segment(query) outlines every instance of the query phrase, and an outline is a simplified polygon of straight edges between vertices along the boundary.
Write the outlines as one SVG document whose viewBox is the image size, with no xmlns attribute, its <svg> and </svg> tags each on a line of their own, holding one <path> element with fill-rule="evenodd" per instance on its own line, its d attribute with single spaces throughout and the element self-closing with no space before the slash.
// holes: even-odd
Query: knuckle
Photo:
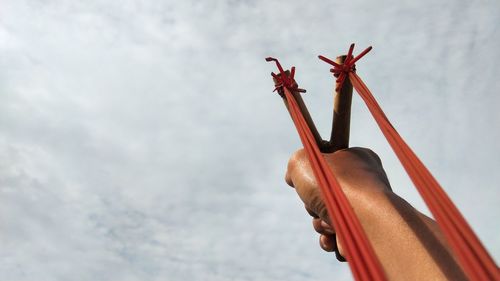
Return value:
<svg viewBox="0 0 500 281">
<path fill-rule="evenodd" d="M 321 225 L 321 221 L 322 220 L 314 218 L 312 222 L 314 230 L 318 233 L 322 234 L 323 233 L 323 229 Z"/>
<path fill-rule="evenodd" d="M 303 149 L 298 149 L 300 150 L 295 151 L 289 159 L 287 165 L 287 169 L 285 175 L 285 180 L 289 185 L 293 187 L 293 184 L 292 179 L 298 165 L 303 158 L 305 154 L 303 153 L 305 153 Z"/>
<path fill-rule="evenodd" d="M 288 162 L 288 170 L 291 171 L 295 168 L 298 162 L 304 157 L 304 153 L 305 153 L 303 149 L 299 149 L 293 153 Z"/>
<path fill-rule="evenodd" d="M 287 164 L 287 168 L 285 174 L 285 180 L 288 185 L 292 187 L 294 187 L 293 181 L 292 180 L 293 176 L 292 175 L 294 172 L 296 168 L 298 162 L 300 158 L 301 159 L 303 152 L 302 148 L 293 153 L 289 159 Z"/>
</svg>

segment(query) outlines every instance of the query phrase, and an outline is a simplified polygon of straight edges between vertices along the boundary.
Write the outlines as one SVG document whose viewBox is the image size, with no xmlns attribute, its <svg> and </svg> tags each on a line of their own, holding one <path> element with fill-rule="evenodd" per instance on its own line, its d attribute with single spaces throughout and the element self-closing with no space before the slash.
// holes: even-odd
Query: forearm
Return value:
<svg viewBox="0 0 500 281">
<path fill-rule="evenodd" d="M 347 193 L 350 201 L 382 265 L 385 270 L 389 280 L 466 280 L 460 268 L 451 254 L 439 228 L 434 221 L 418 211 L 397 195 L 390 192 L 378 192 L 364 195 Z"/>
</svg>

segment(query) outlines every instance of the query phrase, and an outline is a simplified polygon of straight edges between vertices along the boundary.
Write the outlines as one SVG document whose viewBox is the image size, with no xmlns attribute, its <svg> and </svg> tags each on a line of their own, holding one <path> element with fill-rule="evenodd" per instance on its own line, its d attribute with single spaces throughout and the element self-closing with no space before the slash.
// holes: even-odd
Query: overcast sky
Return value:
<svg viewBox="0 0 500 281">
<path fill-rule="evenodd" d="M 35 280 L 352 280 L 347 265 L 338 263 L 332 254 L 320 251 L 316 236 L 297 196 L 283 181 L 288 156 L 301 145 L 279 97 L 274 93 L 270 73 L 276 68 L 263 60 L 267 56 L 279 57 L 285 66 L 296 65 L 298 83 L 309 91 L 304 97 L 323 135 L 330 131 L 332 78 L 326 65 L 315 58 L 319 53 L 332 58 L 345 52 L 352 41 L 357 43 L 357 52 L 372 44 L 375 49 L 358 63 L 358 72 L 378 99 L 389 118 L 446 189 L 496 260 L 500 260 L 500 140 L 500 67 L 500 2 L 495 0 L 351 1 L 156 1 L 126 0 L 120 1 L 0 0 L 0 245 L 0 280 Z M 353 100 L 352 145 L 370 147 L 381 155 L 395 191 L 424 212 L 428 212 L 358 96 Z"/>
</svg>

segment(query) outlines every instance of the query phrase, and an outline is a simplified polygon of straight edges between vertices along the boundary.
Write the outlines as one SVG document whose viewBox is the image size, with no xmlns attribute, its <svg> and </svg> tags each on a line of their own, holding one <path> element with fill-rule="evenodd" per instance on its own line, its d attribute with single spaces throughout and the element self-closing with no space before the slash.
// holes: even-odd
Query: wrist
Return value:
<svg viewBox="0 0 500 281">
<path fill-rule="evenodd" d="M 343 185 L 343 190 L 350 204 L 353 208 L 357 216 L 360 220 L 366 218 L 374 219 L 374 216 L 378 216 L 387 213 L 392 205 L 392 202 L 398 198 L 400 199 L 390 188 L 390 187 L 381 181 L 368 179 L 369 185 L 364 183 L 358 184 L 347 184 Z"/>
</svg>

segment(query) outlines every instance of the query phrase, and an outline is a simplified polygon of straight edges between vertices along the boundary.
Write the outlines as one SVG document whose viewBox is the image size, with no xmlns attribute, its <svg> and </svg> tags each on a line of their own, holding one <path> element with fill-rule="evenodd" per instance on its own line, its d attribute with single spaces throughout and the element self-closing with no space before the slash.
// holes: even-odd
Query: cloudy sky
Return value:
<svg viewBox="0 0 500 281">
<path fill-rule="evenodd" d="M 358 64 L 358 72 L 379 100 L 390 119 L 447 190 L 496 260 L 500 259 L 500 199 L 498 192 L 500 177 L 500 112 L 500 67 L 500 2 L 495 0 L 351 1 L 228 1 L 128 1 L 0 0 L 0 245 L 0 280 L 39 280 L 351 280 L 347 265 L 337 263 L 333 255 L 322 252 L 300 201 L 283 180 L 287 159 L 301 145 L 280 99 L 272 91 L 270 73 L 275 67 L 263 60 L 270 55 L 280 58 L 285 66 L 296 65 L 298 83 L 308 90 L 305 99 L 323 135 L 329 133 L 332 83 L 327 66 L 315 57 L 320 54 L 332 57 L 344 53 L 351 42 L 357 42 L 359 50 L 371 44 L 375 49 Z M 422 210 L 428 212 L 358 97 L 353 100 L 352 145 L 370 147 L 380 154 L 396 192 Z"/>
</svg>

